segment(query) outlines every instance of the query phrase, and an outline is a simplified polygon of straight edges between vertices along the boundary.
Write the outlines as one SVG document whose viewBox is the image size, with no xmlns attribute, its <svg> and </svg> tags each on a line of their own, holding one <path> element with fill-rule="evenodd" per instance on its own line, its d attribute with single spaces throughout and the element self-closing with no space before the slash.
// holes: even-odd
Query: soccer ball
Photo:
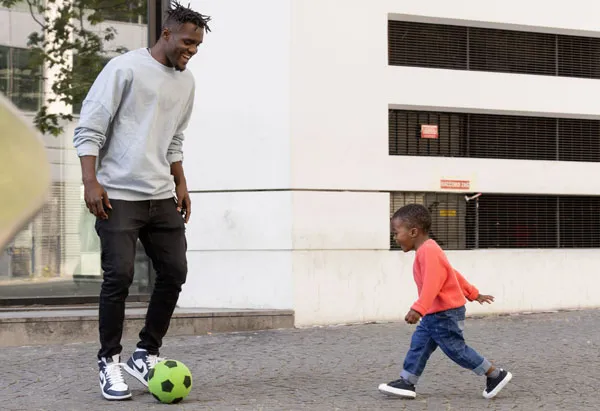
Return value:
<svg viewBox="0 0 600 411">
<path fill-rule="evenodd" d="M 159 401 L 163 403 L 168 403 L 172 404 L 181 402 L 189 393 L 192 387 L 192 376 L 188 368 L 181 362 L 174 360 L 167 359 L 156 364 L 149 372 L 148 387 L 151 394 Z"/>
</svg>

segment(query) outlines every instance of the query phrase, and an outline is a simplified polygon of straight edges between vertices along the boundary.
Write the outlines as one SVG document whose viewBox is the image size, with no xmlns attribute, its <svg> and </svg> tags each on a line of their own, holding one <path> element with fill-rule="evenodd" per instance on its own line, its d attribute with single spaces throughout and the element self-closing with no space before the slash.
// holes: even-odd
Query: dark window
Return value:
<svg viewBox="0 0 600 411">
<path fill-rule="evenodd" d="M 424 23 L 398 21 L 390 20 L 388 24 L 389 65 L 468 70 L 590 78 L 600 78 L 600 38 L 550 34 L 543 33 Z"/>
<path fill-rule="evenodd" d="M 19 109 L 26 111 L 34 112 L 39 109 L 42 98 L 42 73 L 41 66 L 34 67 L 32 63 L 32 54 L 29 50 L 4 46 L 0 46 L 0 92 L 7 96 Z"/>
<path fill-rule="evenodd" d="M 592 38 L 569 36 L 557 36 L 558 40 L 558 76 L 590 78 L 600 78 L 600 39 L 596 38 Z"/>
<path fill-rule="evenodd" d="M 451 250 L 478 249 L 537 248 L 600 248 L 600 196 L 562 196 L 540 195 L 485 194 L 475 198 L 471 195 L 448 193 L 433 193 L 393 192 L 391 196 L 391 214 L 404 205 L 411 203 L 423 204 L 432 214 L 432 236 L 442 248 Z M 391 249 L 398 249 L 391 235 Z"/>
<path fill-rule="evenodd" d="M 469 242 L 469 248 L 558 248 L 558 214 L 557 197 L 551 196 L 503 195 L 483 195 L 474 201 L 469 211 L 476 214 L 473 219 L 476 224 L 474 228 L 478 234 L 478 239 L 471 238 Z M 474 206 L 478 203 L 478 207 Z"/>
<path fill-rule="evenodd" d="M 466 213 L 467 203 L 462 195 L 451 193 L 409 193 L 399 192 L 391 195 L 391 214 L 403 206 L 410 203 L 415 203 L 424 205 L 429 211 L 432 217 L 432 225 L 430 235 L 434 239 L 445 249 L 466 249 L 467 235 L 465 230 L 466 218 L 473 218 Z M 391 235 L 391 245 L 392 249 L 399 249 Z"/>
<path fill-rule="evenodd" d="M 556 75 L 556 36 L 551 34 L 477 28 L 469 28 L 469 70 L 479 70 L 484 71 L 551 75 Z"/>
<path fill-rule="evenodd" d="M 463 27 L 444 25 L 435 25 L 394 21 L 389 21 L 389 61 L 391 65 L 411 66 L 467 70 L 467 28 Z"/>
<path fill-rule="evenodd" d="M 552 118 L 517 116 L 491 115 L 482 114 L 467 114 L 469 131 L 469 151 L 465 156 L 479 158 L 496 158 L 542 160 L 556 160 L 557 119 Z"/>
<path fill-rule="evenodd" d="M 389 110 L 389 155 L 481 158 L 596 162 L 600 162 L 600 121 L 596 120 L 483 114 Z M 438 126 L 437 138 L 423 138 L 421 127 L 428 125 Z"/>
<path fill-rule="evenodd" d="M 594 120 L 568 119 L 559 119 L 558 124 L 558 140 L 559 160 L 564 161 L 595 162 L 600 161 L 600 121 Z"/>
<path fill-rule="evenodd" d="M 458 113 L 432 112 L 426 112 L 395 110 L 389 110 L 389 129 L 390 155 L 428 156 L 457 157 L 463 157 L 467 149 L 467 134 L 466 125 L 467 115 Z M 421 138 L 421 125 L 438 125 L 438 139 Z"/>
<path fill-rule="evenodd" d="M 99 0 L 99 1 L 94 10 L 100 14 L 104 20 L 140 24 L 147 24 L 147 8 L 148 2 L 145 0 Z"/>
<path fill-rule="evenodd" d="M 560 246 L 564 248 L 600 248 L 600 197 L 559 197 L 560 237 Z"/>
</svg>

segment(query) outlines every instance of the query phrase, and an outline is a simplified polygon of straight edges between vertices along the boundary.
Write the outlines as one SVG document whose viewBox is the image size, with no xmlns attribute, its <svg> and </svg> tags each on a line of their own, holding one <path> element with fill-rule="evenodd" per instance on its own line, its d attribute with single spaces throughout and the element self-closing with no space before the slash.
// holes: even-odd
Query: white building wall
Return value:
<svg viewBox="0 0 600 411">
<path fill-rule="evenodd" d="M 420 16 L 433 16 L 428 19 L 442 24 L 465 13 L 463 19 L 476 21 L 479 26 L 490 20 L 493 27 L 514 28 L 510 25 L 497 24 L 499 16 L 514 24 L 542 26 L 547 32 L 559 20 L 564 31 L 571 28 L 571 34 L 580 34 L 580 29 L 600 28 L 587 14 L 600 7 L 591 5 L 579 9 L 572 3 L 557 1 L 503 2 L 500 15 L 490 2 L 464 1 L 430 1 L 414 2 L 380 1 L 368 3 L 358 0 L 294 1 L 292 72 L 292 176 L 294 188 L 312 189 L 391 190 L 438 190 L 441 178 L 470 179 L 473 191 L 541 193 L 600 193 L 600 183 L 580 178 L 581 174 L 599 172 L 600 164 L 532 162 L 515 160 L 412 158 L 388 156 L 388 108 L 408 108 L 537 115 L 555 115 L 600 118 L 600 101 L 594 97 L 600 90 L 600 82 L 596 80 L 558 77 L 387 66 L 387 20 L 389 14 L 416 14 L 410 20 L 424 20 Z M 513 176 L 519 176 L 519 182 L 511 182 Z M 416 174 L 417 167 L 428 171 Z"/>
<path fill-rule="evenodd" d="M 204 14 L 213 16 L 212 31 L 205 36 L 205 42 L 188 65 L 196 79 L 196 96 L 194 114 L 187 131 L 184 146 L 184 168 L 192 196 L 193 210 L 188 229 L 188 280 L 180 299 L 180 305 L 187 306 L 250 308 L 293 308 L 292 259 L 292 194 L 290 190 L 290 18 L 291 0 L 225 1 L 192 1 L 192 7 Z"/>
<path fill-rule="evenodd" d="M 205 41 L 187 67 L 196 75 L 196 96 L 193 117 L 186 133 L 185 150 L 185 167 L 189 188 L 195 191 L 268 190 L 290 188 L 290 37 L 290 0 L 230 0 L 225 2 L 196 0 L 191 3 L 191 7 L 215 18 L 210 24 L 212 31 L 205 36 Z"/>
<path fill-rule="evenodd" d="M 387 66 L 387 17 L 437 23 L 470 24 L 485 27 L 534 30 L 567 34 L 600 36 L 599 27 L 593 17 L 600 6 L 581 2 L 539 1 L 522 2 L 434 1 L 417 2 L 341 0 L 306 0 L 293 2 L 292 27 L 292 188 L 308 190 L 331 190 L 338 203 L 354 209 L 355 219 L 347 219 L 344 234 L 349 237 L 361 235 L 362 225 L 357 221 L 371 221 L 373 241 L 357 250 L 340 239 L 323 251 L 316 241 L 314 249 L 294 252 L 295 307 L 297 325 L 361 321 L 401 319 L 416 297 L 411 268 L 413 256 L 387 250 L 389 237 L 388 214 L 376 208 L 381 191 L 440 191 L 440 179 L 471 180 L 471 191 L 489 193 L 600 194 L 600 183 L 586 177 L 600 173 L 600 164 L 533 161 L 399 157 L 388 155 L 388 108 L 400 108 L 595 118 L 600 118 L 600 102 L 594 97 L 600 90 L 600 82 L 596 80 Z M 451 261 L 484 292 L 497 295 L 497 302 L 491 307 L 469 306 L 470 312 L 496 312 L 598 306 L 600 299 L 584 291 L 600 286 L 596 272 L 600 262 L 597 250 L 480 250 L 448 252 Z M 346 193 L 337 190 L 364 191 L 365 203 L 346 202 Z M 320 236 L 333 236 L 334 232 L 325 224 L 316 229 Z M 320 209 L 318 220 L 328 220 L 327 209 Z"/>
<path fill-rule="evenodd" d="M 388 155 L 388 108 L 399 108 L 600 118 L 599 80 L 387 66 L 387 18 L 582 35 L 600 36 L 597 20 L 600 5 L 582 1 L 517 1 L 494 2 L 432 0 L 419 2 L 346 0 L 226 1 L 195 0 L 191 6 L 214 17 L 213 32 L 189 68 L 195 73 L 199 91 L 186 145 L 186 169 L 196 208 L 190 224 L 190 278 L 182 296 L 183 305 L 294 308 L 298 326 L 401 319 L 417 295 L 412 278 L 412 255 L 389 250 L 389 191 L 440 191 L 440 179 L 470 179 L 472 191 L 494 193 L 600 194 L 600 183 L 591 177 L 600 173 L 600 164 L 534 161 L 393 157 Z M 498 302 L 491 306 L 468 305 L 472 314 L 600 306 L 600 297 L 589 291 L 599 287 L 600 254 L 595 250 L 479 250 L 447 252 L 454 265 L 485 293 L 495 294 Z"/>
</svg>

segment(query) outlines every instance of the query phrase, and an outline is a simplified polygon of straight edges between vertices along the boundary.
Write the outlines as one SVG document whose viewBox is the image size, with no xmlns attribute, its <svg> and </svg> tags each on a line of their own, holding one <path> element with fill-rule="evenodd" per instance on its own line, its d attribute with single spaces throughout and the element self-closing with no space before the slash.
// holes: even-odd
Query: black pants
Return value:
<svg viewBox="0 0 600 411">
<path fill-rule="evenodd" d="M 181 290 L 181 286 L 185 283 L 187 272 L 185 225 L 181 214 L 177 211 L 174 199 L 134 201 L 111 200 L 112 210 L 108 210 L 109 219 L 96 221 L 96 229 L 101 241 L 101 261 L 104 278 L 100 294 L 99 315 L 99 330 L 101 347 L 98 353 L 98 358 L 111 356 L 121 353 L 122 348 L 121 343 L 125 310 L 125 301 L 133 280 L 136 244 L 139 238 L 152 262 L 157 275 L 146 317 L 145 325 L 139 335 L 140 340 L 137 346 L 145 349 L 151 354 L 157 355 L 162 344 L 162 339 L 166 333 Z"/>
</svg>

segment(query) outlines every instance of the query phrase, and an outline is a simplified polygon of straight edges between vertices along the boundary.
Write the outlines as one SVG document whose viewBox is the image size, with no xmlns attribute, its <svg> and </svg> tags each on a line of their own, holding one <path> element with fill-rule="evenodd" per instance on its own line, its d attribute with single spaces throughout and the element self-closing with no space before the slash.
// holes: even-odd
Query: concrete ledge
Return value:
<svg viewBox="0 0 600 411">
<path fill-rule="evenodd" d="M 81 342 L 93 342 L 98 340 L 98 317 L 97 308 L 88 307 L 82 308 L 72 308 L 66 309 L 8 310 L 0 311 L 0 347 L 31 345 L 58 344 Z M 167 336 L 200 335 L 210 333 L 262 330 L 294 327 L 294 312 L 290 310 L 208 309 L 176 309 Z M 124 339 L 135 339 L 144 324 L 146 308 L 130 308 L 126 312 Z"/>
</svg>

